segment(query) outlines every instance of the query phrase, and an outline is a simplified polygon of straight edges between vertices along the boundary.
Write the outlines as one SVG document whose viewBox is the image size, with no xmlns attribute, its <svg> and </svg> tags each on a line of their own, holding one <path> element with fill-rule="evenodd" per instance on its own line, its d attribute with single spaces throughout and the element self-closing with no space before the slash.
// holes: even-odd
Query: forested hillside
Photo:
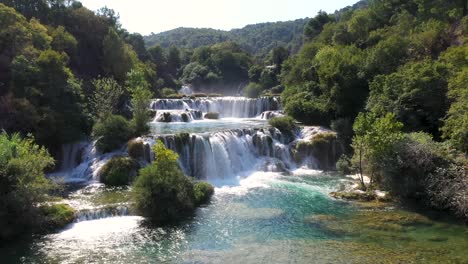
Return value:
<svg viewBox="0 0 468 264">
<path fill-rule="evenodd" d="M 273 48 L 279 46 L 284 46 L 294 53 L 298 51 L 302 44 L 304 27 L 309 19 L 300 19 L 293 21 L 269 23 L 264 23 L 249 25 L 241 29 L 235 29 L 226 31 L 211 29 L 179 28 L 172 30 L 144 37 L 146 45 L 149 47 L 157 45 L 167 48 L 174 45 L 180 48 L 194 49 L 203 46 L 209 46 L 223 42 L 230 41 L 238 43 L 244 50 L 252 54 L 262 57 L 266 55 Z"/>
</svg>

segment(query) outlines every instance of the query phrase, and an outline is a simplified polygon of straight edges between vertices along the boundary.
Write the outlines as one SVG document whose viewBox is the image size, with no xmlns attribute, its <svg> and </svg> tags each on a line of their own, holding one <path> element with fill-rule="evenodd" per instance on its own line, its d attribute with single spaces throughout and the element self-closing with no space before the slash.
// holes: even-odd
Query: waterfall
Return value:
<svg viewBox="0 0 468 264">
<path fill-rule="evenodd" d="M 86 142 L 74 142 L 76 143 L 71 143 L 63 144 L 61 148 L 61 157 L 59 162 L 60 166 L 60 171 L 66 171 L 70 170 L 74 168 L 79 164 L 81 163 L 82 157 L 83 152 L 86 147 Z"/>
<path fill-rule="evenodd" d="M 189 96 L 193 94 L 193 91 L 190 86 L 186 85 L 184 85 L 179 91 L 180 94 L 187 95 Z"/>
<path fill-rule="evenodd" d="M 47 175 L 48 177 L 57 181 L 61 181 L 69 183 L 74 182 L 85 182 L 96 179 L 99 171 L 102 166 L 114 156 L 118 156 L 127 155 L 123 148 L 109 153 L 102 154 L 97 151 L 94 140 L 94 142 L 80 142 L 80 151 L 76 152 L 80 154 L 80 163 L 65 170 L 61 170 Z M 77 161 L 79 156 L 76 156 Z"/>
<path fill-rule="evenodd" d="M 222 117 L 251 118 L 256 117 L 267 111 L 273 111 L 282 109 L 278 98 L 274 97 L 248 98 L 241 97 L 216 97 L 212 98 L 179 99 L 157 99 L 151 102 L 150 108 L 154 110 L 190 110 L 188 109 L 198 110 L 204 112 L 216 112 Z"/>
<path fill-rule="evenodd" d="M 154 119 L 155 122 L 190 122 L 194 120 L 199 120 L 203 119 L 203 113 L 199 110 L 158 110 Z"/>
<path fill-rule="evenodd" d="M 258 167 L 265 167 L 265 163 L 271 164 L 277 164 L 279 168 L 286 168 L 290 169 L 294 167 L 294 162 L 291 157 L 290 149 L 288 145 L 290 140 L 282 135 L 280 131 L 274 128 L 269 128 L 265 129 L 237 129 L 218 132 L 214 133 L 196 134 L 161 135 L 156 138 L 160 140 L 170 149 L 178 153 L 180 164 L 186 174 L 201 179 L 211 180 L 218 179 L 227 179 L 252 170 Z"/>
<path fill-rule="evenodd" d="M 86 209 L 77 212 L 75 222 L 94 220 L 111 217 L 120 216 L 126 216 L 130 215 L 128 206 L 124 205 L 119 205 L 117 206 L 107 206 L 102 208 Z"/>
</svg>

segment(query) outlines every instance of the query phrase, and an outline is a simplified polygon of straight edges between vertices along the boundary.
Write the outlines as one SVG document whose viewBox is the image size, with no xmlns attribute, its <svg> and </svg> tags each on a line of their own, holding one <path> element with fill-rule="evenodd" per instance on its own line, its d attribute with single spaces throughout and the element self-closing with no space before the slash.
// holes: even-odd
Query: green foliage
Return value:
<svg viewBox="0 0 468 264">
<path fill-rule="evenodd" d="M 351 174 L 352 170 L 352 167 L 350 159 L 346 155 L 342 155 L 338 160 L 336 163 L 336 167 L 337 171 L 344 175 L 348 175 Z"/>
<path fill-rule="evenodd" d="M 440 121 L 444 116 L 447 109 L 447 101 L 445 97 L 447 90 L 447 86 L 445 68 L 429 60 L 425 60 L 420 62 L 412 62 L 406 64 L 393 73 L 388 75 L 380 75 L 375 78 L 370 85 L 370 96 L 368 102 L 367 108 L 371 111 L 380 115 L 389 112 L 394 113 L 397 117 L 405 126 L 408 131 L 425 131 L 437 136 L 439 132 Z"/>
<path fill-rule="evenodd" d="M 214 193 L 214 187 L 210 184 L 206 182 L 197 182 L 193 184 L 193 189 L 195 200 L 195 204 L 198 206 L 207 203 L 210 199 L 211 197 Z"/>
<path fill-rule="evenodd" d="M 23 232 L 27 232 L 41 223 L 42 219 L 36 206 L 47 199 L 47 194 L 53 186 L 51 182 L 45 178 L 44 171 L 49 168 L 54 164 L 54 160 L 49 154 L 46 149 L 35 144 L 32 138 L 22 138 L 17 134 L 10 136 L 3 131 L 0 135 L 0 238 L 3 240 L 12 238 Z"/>
<path fill-rule="evenodd" d="M 119 148 L 128 140 L 133 136 L 134 132 L 131 127 L 130 124 L 124 117 L 116 115 L 110 115 L 105 119 L 101 121 L 95 123 L 92 134 L 93 138 L 97 140 L 96 145 L 97 149 L 101 152 L 105 153 L 110 152 Z"/>
<path fill-rule="evenodd" d="M 240 84 L 248 80 L 248 72 L 251 63 L 249 55 L 242 50 L 237 44 L 230 42 L 225 42 L 209 47 L 202 47 L 195 49 L 188 65 L 185 66 L 182 73 L 181 82 L 191 84 L 196 89 L 208 90 L 213 89 L 217 92 L 235 92 Z M 224 89 L 219 88 L 224 86 Z"/>
<path fill-rule="evenodd" d="M 456 147 L 461 151 L 468 152 L 468 86 L 468 45 L 458 47 L 454 47 L 449 49 L 441 55 L 440 61 L 448 67 L 450 74 L 448 81 L 448 91 L 447 95 L 449 100 L 451 101 L 451 105 L 444 120 L 444 124 L 442 128 L 443 137 L 447 139 Z"/>
<path fill-rule="evenodd" d="M 111 186 L 121 186 L 128 185 L 133 179 L 139 166 L 137 162 L 131 158 L 125 157 L 113 157 L 100 169 L 99 173 L 100 181 L 105 184 Z"/>
<path fill-rule="evenodd" d="M 155 154 L 155 159 L 152 164 L 140 170 L 138 176 L 133 185 L 132 196 L 136 208 L 138 212 L 147 217 L 154 223 L 164 224 L 179 220 L 183 217 L 192 213 L 199 200 L 195 199 L 193 182 L 182 173 L 177 161 L 178 155 L 165 147 L 160 140 L 152 147 Z M 198 196 L 200 199 L 204 196 Z"/>
<path fill-rule="evenodd" d="M 148 90 L 149 85 L 145 78 L 143 71 L 131 70 L 127 75 L 127 79 L 126 84 L 127 88 L 131 93 L 131 99 L 133 118 L 132 122 L 134 126 L 136 135 L 141 135 L 149 131 L 149 126 L 147 125 L 149 114 L 148 106 L 152 95 L 149 89 Z"/>
<path fill-rule="evenodd" d="M 384 161 L 383 159 L 387 154 L 392 152 L 394 144 L 399 141 L 402 137 L 401 131 L 403 124 L 397 121 L 394 114 L 388 113 L 382 117 L 377 117 L 376 115 L 369 113 L 360 113 L 357 117 L 354 123 L 353 128 L 355 134 L 352 141 L 352 146 L 354 150 L 353 162 L 358 169 L 361 177 L 361 183 L 364 187 L 363 173 L 366 172 L 371 178 L 371 184 L 378 183 L 379 179 L 377 173 Z"/>
<path fill-rule="evenodd" d="M 117 107 L 120 101 L 121 96 L 123 95 L 124 91 L 123 87 L 117 83 L 114 79 L 110 78 L 93 79 L 92 83 L 95 89 L 93 96 L 91 99 L 90 105 L 94 114 L 96 120 L 98 121 L 107 119 L 111 115 L 117 113 Z"/>
<path fill-rule="evenodd" d="M 244 92 L 244 96 L 251 98 L 257 98 L 261 93 L 263 89 L 262 88 L 259 84 L 255 83 L 249 83 L 244 89 L 243 94 Z"/>
<path fill-rule="evenodd" d="M 210 29 L 180 28 L 144 37 L 147 45 L 148 46 L 160 45 L 166 49 L 173 45 L 180 48 L 195 49 L 204 46 L 209 46 L 228 41 L 232 41 L 240 44 L 242 48 L 255 55 L 262 57 L 266 57 L 271 50 L 279 45 L 284 46 L 289 50 L 296 52 L 302 44 L 304 27 L 308 20 L 306 19 L 299 19 L 294 21 L 279 22 L 273 23 L 264 23 L 247 26 L 241 29 L 234 29 L 230 31 L 226 31 Z"/>
<path fill-rule="evenodd" d="M 108 33 L 103 40 L 103 68 L 105 73 L 112 76 L 117 80 L 121 82 L 125 79 L 126 74 L 134 67 L 138 60 L 137 55 L 129 45 L 125 43 L 115 30 L 111 28 Z"/>
<path fill-rule="evenodd" d="M 464 70 L 451 79 L 449 83 L 449 98 L 454 101 L 451 105 L 443 127 L 442 126 L 443 136 L 446 138 L 450 139 L 451 143 L 459 149 L 467 153 L 468 151 L 468 80 L 468 67 L 465 67 Z"/>
<path fill-rule="evenodd" d="M 134 159 L 136 160 L 141 159 L 145 156 L 145 151 L 144 144 L 142 141 L 133 139 L 135 140 L 130 140 L 127 144 L 127 148 L 129 156 Z"/>
<path fill-rule="evenodd" d="M 174 89 L 170 88 L 163 88 L 160 93 L 162 94 L 160 95 L 164 98 L 166 98 L 172 95 L 177 94 L 177 93 Z"/>
<path fill-rule="evenodd" d="M 269 125 L 276 128 L 282 132 L 286 134 L 294 134 L 295 131 L 297 127 L 293 118 L 288 116 L 283 116 L 285 117 L 274 117 L 268 120 Z"/>
<path fill-rule="evenodd" d="M 45 205 L 40 207 L 41 215 L 44 219 L 46 225 L 45 229 L 52 231 L 58 229 L 63 228 L 74 221 L 76 216 L 76 212 L 73 208 L 66 204 L 53 204 L 51 205 Z"/>
</svg>

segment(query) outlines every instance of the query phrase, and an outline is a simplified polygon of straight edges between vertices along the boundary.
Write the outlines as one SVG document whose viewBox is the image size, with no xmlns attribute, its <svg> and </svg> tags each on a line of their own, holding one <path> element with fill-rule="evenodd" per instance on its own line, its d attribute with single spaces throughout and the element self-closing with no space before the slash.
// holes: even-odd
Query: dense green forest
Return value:
<svg viewBox="0 0 468 264">
<path fill-rule="evenodd" d="M 242 49 L 256 56 L 262 57 L 266 56 L 271 49 L 278 46 L 284 46 L 294 53 L 298 51 L 302 45 L 303 39 L 303 31 L 308 19 L 300 19 L 293 21 L 270 23 L 264 23 L 245 26 L 244 28 L 227 31 L 204 28 L 200 29 L 192 28 L 179 28 L 164 32 L 143 37 L 148 47 L 159 45 L 165 48 L 168 48 L 173 45 L 185 49 L 195 49 L 202 46 L 210 46 L 229 41 L 238 43 Z"/>
</svg>

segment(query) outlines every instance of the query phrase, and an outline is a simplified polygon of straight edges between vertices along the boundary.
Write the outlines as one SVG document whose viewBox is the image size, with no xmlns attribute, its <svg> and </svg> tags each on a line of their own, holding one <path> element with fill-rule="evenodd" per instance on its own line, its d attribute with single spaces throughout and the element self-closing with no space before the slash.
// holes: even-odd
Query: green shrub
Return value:
<svg viewBox="0 0 468 264">
<path fill-rule="evenodd" d="M 144 143 L 140 140 L 130 140 L 127 144 L 128 153 L 131 158 L 136 159 L 140 159 L 144 157 Z"/>
<path fill-rule="evenodd" d="M 178 155 L 174 152 L 166 148 L 162 142 L 159 141 L 152 147 L 155 154 L 155 159 L 152 164 L 140 170 L 138 176 L 133 185 L 132 192 L 132 198 L 136 211 L 150 219 L 153 223 L 160 224 L 165 224 L 179 220 L 183 217 L 192 214 L 197 204 L 194 193 L 194 186 L 191 180 L 184 175 L 178 164 Z"/>
<path fill-rule="evenodd" d="M 268 120 L 268 123 L 272 126 L 278 129 L 282 132 L 288 134 L 293 134 L 297 127 L 296 126 L 294 119 L 288 116 L 283 116 L 285 117 L 274 117 Z"/>
<path fill-rule="evenodd" d="M 210 184 L 206 182 L 196 182 L 193 187 L 195 202 L 196 205 L 201 205 L 206 203 L 209 201 L 211 197 L 214 193 L 214 187 Z"/>
<path fill-rule="evenodd" d="M 313 101 L 307 98 L 307 93 L 298 93 L 285 101 L 284 110 L 287 114 L 299 121 L 305 124 L 310 125 L 328 125 L 330 119 L 330 115 L 327 109 L 327 104 L 319 101 Z"/>
<path fill-rule="evenodd" d="M 206 119 L 219 119 L 219 113 L 215 112 L 209 112 L 205 114 L 204 117 Z"/>
<path fill-rule="evenodd" d="M 74 221 L 76 216 L 76 212 L 73 208 L 66 204 L 55 204 L 51 205 L 45 205 L 40 208 L 41 213 L 44 218 L 44 222 L 45 224 L 44 229 L 49 230 L 54 230 L 63 228 Z"/>
<path fill-rule="evenodd" d="M 279 85 L 277 86 L 276 86 L 270 89 L 272 95 L 273 94 L 281 94 L 284 90 L 284 86 L 280 85 Z"/>
<path fill-rule="evenodd" d="M 99 176 L 102 183 L 111 186 L 119 186 L 128 185 L 132 179 L 134 177 L 139 166 L 137 162 L 131 158 L 125 157 L 113 157 L 103 166 L 99 172 Z"/>
<path fill-rule="evenodd" d="M 244 96 L 251 98 L 257 98 L 261 93 L 263 89 L 260 84 L 254 83 L 249 83 L 244 89 Z"/>
<path fill-rule="evenodd" d="M 352 171 L 350 158 L 345 155 L 342 155 L 338 160 L 336 163 L 336 167 L 338 171 L 339 172 L 344 175 L 350 175 Z"/>
<path fill-rule="evenodd" d="M 186 96 L 182 94 L 174 93 L 176 94 L 171 94 L 165 97 L 165 98 L 170 99 L 182 99 Z"/>
<path fill-rule="evenodd" d="M 203 97 L 207 97 L 207 94 L 203 93 L 194 93 L 192 96 L 196 98 Z"/>
<path fill-rule="evenodd" d="M 166 98 L 171 95 L 176 94 L 177 94 L 177 91 L 173 90 L 175 89 L 169 88 L 162 88 L 160 92 L 161 96 L 164 98 Z"/>
<path fill-rule="evenodd" d="M 39 146 L 35 144 L 33 139 L 29 138 L 23 139 L 17 134 L 10 136 L 3 132 L 0 135 L 0 241 L 5 241 L 17 237 L 17 235 L 34 229 L 41 221 L 41 217 L 37 209 L 37 205 L 46 201 L 48 192 L 55 186 L 45 177 L 44 171 L 52 166 L 54 161 L 45 148 Z"/>
<path fill-rule="evenodd" d="M 111 115 L 106 119 L 94 125 L 92 135 L 95 140 L 97 140 L 96 145 L 99 151 L 104 152 L 102 153 L 110 152 L 117 149 L 122 146 L 124 142 L 125 142 L 131 138 L 133 134 L 133 130 L 130 124 L 124 117 L 116 115 Z"/>
</svg>

